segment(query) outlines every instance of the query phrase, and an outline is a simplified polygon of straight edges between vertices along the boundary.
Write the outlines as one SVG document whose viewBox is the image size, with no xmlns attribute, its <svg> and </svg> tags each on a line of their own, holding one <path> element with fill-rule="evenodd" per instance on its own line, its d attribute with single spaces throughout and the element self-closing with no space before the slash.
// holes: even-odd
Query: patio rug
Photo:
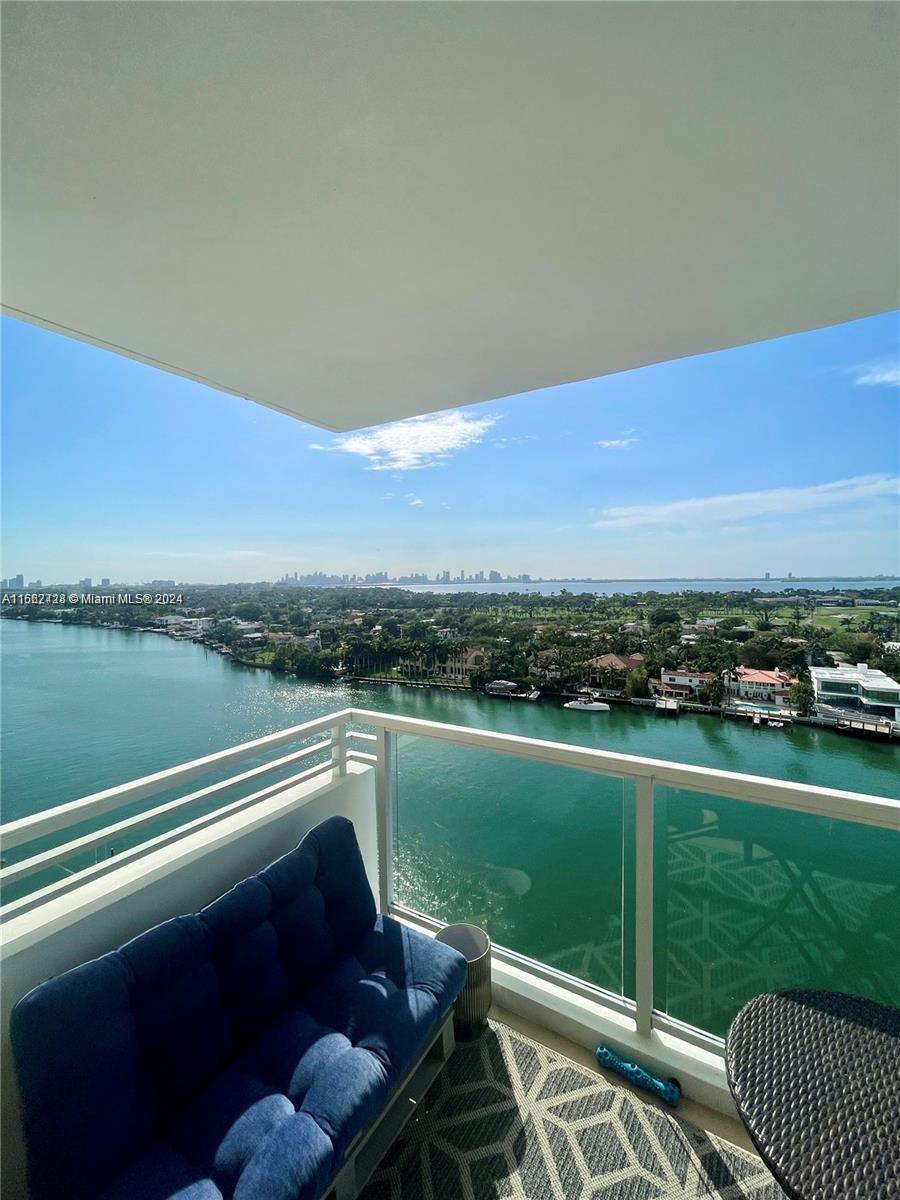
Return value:
<svg viewBox="0 0 900 1200">
<path fill-rule="evenodd" d="M 364 1200 L 699 1200 L 784 1200 L 784 1194 L 758 1158 L 718 1139 L 501 1024 L 492 1022 L 477 1041 L 457 1044 L 456 1051 L 360 1198 Z"/>
</svg>

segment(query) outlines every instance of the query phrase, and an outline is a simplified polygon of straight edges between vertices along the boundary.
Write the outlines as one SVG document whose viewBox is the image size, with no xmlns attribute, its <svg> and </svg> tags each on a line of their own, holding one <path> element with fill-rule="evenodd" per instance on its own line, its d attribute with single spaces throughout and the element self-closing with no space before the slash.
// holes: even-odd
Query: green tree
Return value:
<svg viewBox="0 0 900 1200">
<path fill-rule="evenodd" d="M 744 665 L 758 669 L 772 669 L 778 665 L 783 651 L 781 635 L 769 634 L 758 634 L 739 647 L 738 651 L 739 661 Z"/>
<path fill-rule="evenodd" d="M 665 625 L 680 625 L 680 615 L 677 609 L 662 607 L 653 610 L 650 615 L 649 620 L 650 626 L 655 629 Z"/>
<path fill-rule="evenodd" d="M 263 616 L 265 611 L 261 603 L 253 601 L 248 601 L 235 605 L 232 611 L 234 615 L 244 620 L 253 621 L 259 621 Z"/>
<path fill-rule="evenodd" d="M 724 683 L 721 677 L 717 675 L 714 678 L 705 682 L 698 691 L 698 698 L 703 703 L 710 705 L 716 706 L 720 705 L 724 697 L 725 691 Z"/>
<path fill-rule="evenodd" d="M 804 716 L 808 716 L 812 712 L 815 702 L 815 694 L 811 683 L 800 681 L 790 686 L 788 693 L 788 700 L 789 706 Z"/>
<path fill-rule="evenodd" d="M 641 698 L 648 697 L 650 693 L 649 689 L 648 676 L 646 670 L 638 669 L 629 672 L 625 680 L 624 695 L 629 698 Z"/>
</svg>

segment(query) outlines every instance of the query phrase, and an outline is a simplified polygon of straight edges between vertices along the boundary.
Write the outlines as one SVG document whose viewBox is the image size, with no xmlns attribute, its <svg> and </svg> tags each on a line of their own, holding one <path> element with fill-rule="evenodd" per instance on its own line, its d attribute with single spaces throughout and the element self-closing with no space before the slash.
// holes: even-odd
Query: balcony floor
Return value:
<svg viewBox="0 0 900 1200">
<path fill-rule="evenodd" d="M 488 1030 L 475 1042 L 459 1044 L 450 1062 L 365 1191 L 361 1200 L 622 1200 L 784 1200 L 783 1194 L 758 1158 L 747 1149 L 749 1143 L 739 1124 L 687 1101 L 675 1113 L 616 1077 L 600 1071 L 588 1052 L 504 1012 L 494 1012 Z"/>
</svg>

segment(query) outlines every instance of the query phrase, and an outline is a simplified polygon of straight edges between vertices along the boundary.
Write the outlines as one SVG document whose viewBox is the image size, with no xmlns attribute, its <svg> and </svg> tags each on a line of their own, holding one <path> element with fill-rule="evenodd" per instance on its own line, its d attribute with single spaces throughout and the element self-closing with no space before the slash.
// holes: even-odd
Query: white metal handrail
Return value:
<svg viewBox="0 0 900 1200">
<path fill-rule="evenodd" d="M 378 829 L 380 906 L 384 912 L 404 912 L 394 893 L 393 857 L 394 771 L 396 734 L 405 734 L 587 771 L 635 780 L 635 831 L 633 869 L 635 882 L 634 943 L 633 961 L 635 990 L 633 1016 L 637 1036 L 648 1039 L 655 1029 L 672 1029 L 676 1023 L 654 1009 L 654 809 L 658 785 L 900 831 L 900 801 L 893 799 L 622 754 L 359 709 L 350 710 L 350 720 L 376 728 L 376 820 Z M 712 1049 L 718 1041 L 700 1030 L 691 1030 L 693 1040 Z"/>
<path fill-rule="evenodd" d="M 0 924 L 16 918 L 66 894 L 89 882 L 127 867 L 159 850 L 175 845 L 190 835 L 209 829 L 214 829 L 226 818 L 252 809 L 258 804 L 283 794 L 287 788 L 309 781 L 333 769 L 329 761 L 308 768 L 289 777 L 269 784 L 260 790 L 226 804 L 209 813 L 194 818 L 116 855 L 102 860 L 24 897 L 3 905 L 0 909 Z M 59 847 L 57 858 L 65 857 L 67 847 Z"/>
<path fill-rule="evenodd" d="M 650 778 L 654 784 L 772 806 L 815 815 L 900 830 L 900 800 L 861 793 L 683 764 L 514 735 L 353 708 L 347 713 L 351 721 L 393 733 L 407 734 L 594 772 L 637 779 Z"/>
<path fill-rule="evenodd" d="M 341 710 L 324 717 L 309 721 L 126 783 L 0 826 L 0 839 L 4 848 L 8 849 L 70 827 L 209 773 L 230 763 L 237 762 L 284 745 L 346 724 L 350 710 Z"/>
<path fill-rule="evenodd" d="M 153 848 L 210 825 L 234 810 L 249 807 L 297 781 L 323 774 L 346 776 L 349 762 L 374 768 L 380 910 L 403 911 L 394 894 L 394 771 L 397 735 L 402 734 L 632 780 L 635 786 L 635 837 L 633 866 L 635 879 L 634 1001 L 622 1002 L 634 1017 L 636 1033 L 647 1036 L 655 1026 L 664 1027 L 667 1017 L 653 1011 L 653 829 L 657 785 L 900 831 L 900 800 L 665 761 L 351 707 L 292 727 L 0 827 L 0 840 L 10 848 L 106 814 L 205 774 L 294 742 L 325 734 L 318 742 L 125 819 L 1 870 L 0 881 L 17 881 L 73 854 L 149 825 L 159 817 L 182 811 L 225 790 L 321 752 L 331 751 L 325 762 L 182 825 L 114 858 L 84 871 L 12 906 L 35 903 L 77 886 L 80 880 L 111 870 Z M 350 722 L 374 730 L 368 733 L 349 728 Z"/>
<path fill-rule="evenodd" d="M 176 812 L 185 812 L 217 794 L 332 748 L 332 738 L 325 738 L 312 745 L 162 804 L 88 834 L 42 852 L 0 870 L 0 884 L 7 886 L 73 855 L 106 844 L 112 838 L 130 834 Z M 288 786 L 296 777 L 277 781 L 277 786 Z M 323 764 L 323 769 L 331 764 Z"/>
</svg>

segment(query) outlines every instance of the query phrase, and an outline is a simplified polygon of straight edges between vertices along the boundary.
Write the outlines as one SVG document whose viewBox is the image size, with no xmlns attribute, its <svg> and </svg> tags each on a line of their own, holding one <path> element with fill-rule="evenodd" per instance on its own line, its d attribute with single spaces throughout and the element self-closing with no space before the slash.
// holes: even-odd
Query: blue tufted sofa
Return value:
<svg viewBox="0 0 900 1200">
<path fill-rule="evenodd" d="M 311 1200 L 328 1192 L 353 1146 L 360 1144 L 433 1039 L 465 980 L 465 960 L 455 951 L 377 914 L 351 822 L 334 816 L 307 834 L 297 848 L 195 914 L 169 920 L 118 949 L 42 984 L 20 1000 L 12 1013 L 11 1032 L 23 1102 L 31 1195 L 37 1200 Z"/>
</svg>

